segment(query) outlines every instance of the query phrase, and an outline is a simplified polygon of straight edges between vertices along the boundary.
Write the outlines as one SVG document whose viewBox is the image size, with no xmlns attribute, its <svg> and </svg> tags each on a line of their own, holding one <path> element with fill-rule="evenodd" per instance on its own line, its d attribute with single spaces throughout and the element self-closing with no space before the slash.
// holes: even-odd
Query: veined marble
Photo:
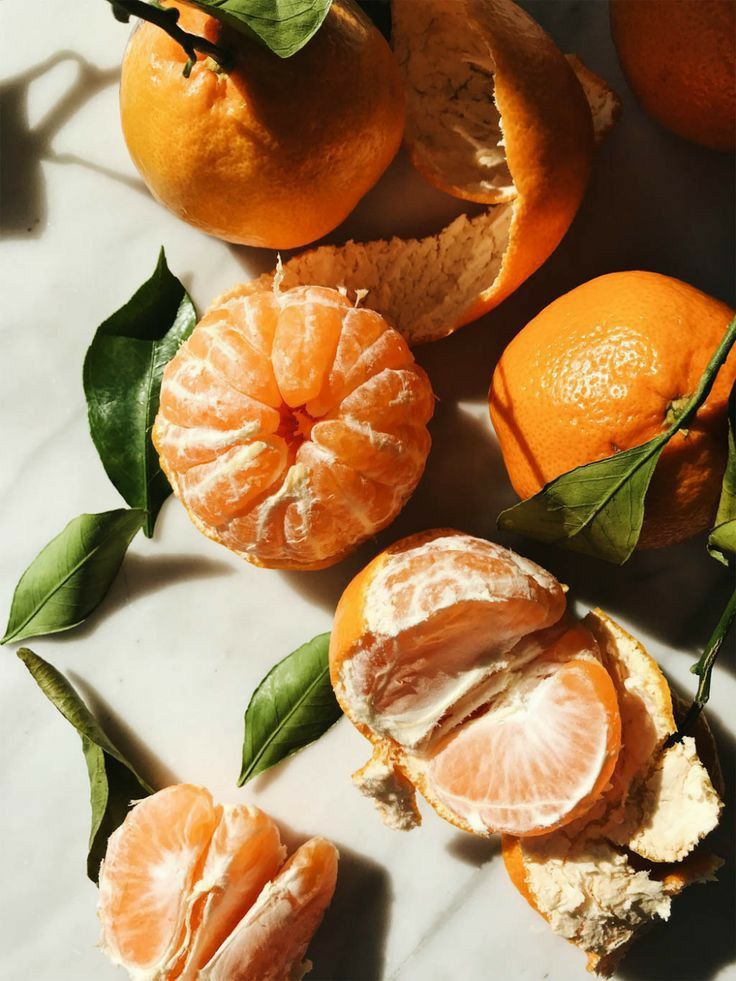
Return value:
<svg viewBox="0 0 736 981">
<path fill-rule="evenodd" d="M 343 720 L 321 742 L 244 788 L 236 789 L 244 710 L 254 686 L 274 662 L 328 625 L 340 590 L 371 554 L 401 535 L 437 524 L 495 537 L 495 515 L 513 499 L 488 420 L 485 397 L 494 361 L 510 335 L 554 297 L 599 273 L 638 267 L 672 274 L 724 299 L 733 299 L 733 162 L 668 135 L 641 113 L 621 76 L 608 31 L 606 5 L 598 0 L 538 0 L 526 4 L 566 50 L 574 50 L 624 96 L 623 120 L 601 152 L 587 200 L 562 246 L 540 272 L 497 312 L 418 354 L 440 398 L 431 428 L 434 445 L 425 479 L 395 525 L 348 560 L 322 573 L 290 574 L 254 569 L 200 536 L 173 499 L 164 507 L 153 543 L 138 537 L 100 613 L 78 630 L 29 644 L 69 676 L 112 736 L 157 787 L 175 780 L 202 782 L 223 800 L 255 802 L 273 814 L 292 841 L 317 833 L 333 838 L 343 853 L 336 899 L 310 951 L 316 979 L 335 981 L 567 981 L 585 976 L 582 956 L 553 935 L 507 881 L 497 845 L 456 832 L 426 808 L 424 827 L 404 835 L 384 829 L 370 803 L 355 792 L 348 777 L 366 759 L 367 743 Z M 127 36 L 103 0 L 3 0 L 2 9 L 3 242 L 0 251 L 3 388 L 3 462 L 0 478 L 0 602 L 5 616 L 16 580 L 37 551 L 77 513 L 120 506 L 87 433 L 81 378 L 82 359 L 95 329 L 152 271 L 161 242 L 201 311 L 220 291 L 273 265 L 274 254 L 227 246 L 180 223 L 152 201 L 127 158 L 117 118 L 116 71 Z M 9 648 L 0 652 L 0 838 L 4 859 L 0 976 L 5 981 L 112 981 L 123 976 L 97 951 L 96 890 L 84 873 L 89 816 L 87 778 L 78 738 L 42 696 Z M 581 609 L 600 604 L 647 643 L 678 685 L 692 693 L 690 666 L 715 622 L 729 585 L 722 569 L 705 555 L 703 538 L 670 550 L 637 556 L 622 570 L 505 537 L 568 583 Z M 733 849 L 724 833 L 720 841 L 730 859 L 718 885 L 694 890 L 676 904 L 671 924 L 647 935 L 621 968 L 621 979 L 733 979 Z M 460 209 L 425 185 L 401 158 L 333 238 L 429 231 Z M 733 774 L 735 681 L 732 644 L 715 673 L 711 708 L 727 773 Z"/>
</svg>

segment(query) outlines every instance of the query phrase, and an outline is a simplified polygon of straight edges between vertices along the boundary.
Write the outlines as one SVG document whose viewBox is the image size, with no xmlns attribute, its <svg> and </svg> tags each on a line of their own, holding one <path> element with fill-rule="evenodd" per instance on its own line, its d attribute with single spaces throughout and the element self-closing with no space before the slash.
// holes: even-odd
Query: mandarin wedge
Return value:
<svg viewBox="0 0 736 981">
<path fill-rule="evenodd" d="M 565 613 L 565 593 L 551 574 L 501 546 L 453 531 L 439 530 L 409 537 L 380 554 L 349 584 L 337 607 L 330 646 L 331 679 L 338 701 L 359 730 L 374 744 L 374 758 L 354 778 L 361 791 L 374 798 L 387 824 L 407 829 L 420 821 L 413 794 L 416 787 L 446 821 L 483 836 L 502 829 L 518 835 L 540 835 L 571 821 L 591 808 L 607 787 L 619 753 L 621 721 L 614 683 L 602 663 L 595 636 Z"/>
<path fill-rule="evenodd" d="M 339 292 L 319 287 L 256 292 L 244 285 L 217 299 L 163 373 L 159 413 L 152 432 L 163 470 L 196 526 L 207 535 L 253 563 L 269 567 L 306 569 L 330 566 L 393 520 L 413 491 L 423 472 L 431 441 L 426 427 L 434 409 L 432 387 L 399 334 L 377 313 L 351 305 Z"/>
<path fill-rule="evenodd" d="M 413 344 L 439 339 L 497 306 L 546 260 L 564 236 L 582 200 L 592 166 L 595 130 L 601 137 L 616 118 L 618 101 L 603 82 L 577 62 L 572 67 L 539 25 L 511 0 L 393 0 L 393 43 L 403 71 L 407 96 L 407 139 L 412 159 L 422 173 L 443 190 L 462 199 L 490 203 L 490 208 L 473 217 L 461 216 L 436 235 L 421 239 L 399 239 L 319 247 L 290 259 L 284 267 L 286 286 L 313 283 L 368 292 L 365 303 L 382 314 Z M 261 277 L 260 288 L 269 288 L 272 276 Z M 594 128 L 591 112 L 595 110 L 598 121 Z"/>
<path fill-rule="evenodd" d="M 404 102 L 398 65 L 383 37 L 352 0 L 334 0 L 321 27 L 308 44 L 290 58 L 280 58 L 260 44 L 187 3 L 166 3 L 178 11 L 181 28 L 215 43 L 231 55 L 232 63 L 224 68 L 200 54 L 188 78 L 182 74 L 187 57 L 179 44 L 156 26 L 143 22 L 134 30 L 123 60 L 120 93 L 121 121 L 129 153 L 153 195 L 174 214 L 206 232 L 231 242 L 270 248 L 292 248 L 312 242 L 338 225 L 382 174 L 400 146 L 404 124 Z"/>
<path fill-rule="evenodd" d="M 298 973 L 307 947 L 334 893 L 338 855 L 334 846 L 320 838 L 306 843 L 284 864 L 286 852 L 274 821 L 257 809 L 240 805 L 216 805 L 205 788 L 176 784 L 138 803 L 110 838 L 101 871 L 98 914 L 102 925 L 101 947 L 113 962 L 126 968 L 132 978 L 162 981 L 209 979 L 214 980 L 287 981 Z"/>
<path fill-rule="evenodd" d="M 609 976 L 638 935 L 654 922 L 669 918 L 672 898 L 690 884 L 712 880 L 722 862 L 700 843 L 717 825 L 722 807 L 718 791 L 722 780 L 712 740 L 703 716 L 694 735 L 672 743 L 676 727 L 672 695 L 662 672 L 643 647 L 600 610 L 592 612 L 583 622 L 597 639 L 605 665 L 616 687 L 622 716 L 622 747 L 609 786 L 588 814 L 553 833 L 532 839 L 503 836 L 503 856 L 511 881 L 556 933 L 585 950 L 590 971 Z"/>
<path fill-rule="evenodd" d="M 729 306 L 676 279 L 650 272 L 631 271 L 608 274 L 587 282 L 552 302 L 515 336 L 504 351 L 493 374 L 489 397 L 490 414 L 512 485 L 521 499 L 530 497 L 562 473 L 649 441 L 669 427 L 685 400 L 693 394 L 735 311 Z M 647 494 L 639 547 L 658 547 L 676 543 L 708 528 L 715 514 L 726 460 L 728 396 L 736 378 L 736 351 L 732 351 L 709 395 L 687 430 L 678 432 L 664 447 Z"/>
</svg>

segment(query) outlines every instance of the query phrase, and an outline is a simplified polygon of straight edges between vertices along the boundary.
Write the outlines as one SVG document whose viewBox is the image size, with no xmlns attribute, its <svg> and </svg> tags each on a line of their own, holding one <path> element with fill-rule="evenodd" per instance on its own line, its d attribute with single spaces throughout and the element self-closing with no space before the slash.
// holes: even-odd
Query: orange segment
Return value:
<svg viewBox="0 0 736 981">
<path fill-rule="evenodd" d="M 192 467 L 180 476 L 181 492 L 186 495 L 191 510 L 199 519 L 209 525 L 217 526 L 246 510 L 251 501 L 273 485 L 284 472 L 287 464 L 287 446 L 280 437 L 270 437 L 226 450 L 212 462 Z"/>
<path fill-rule="evenodd" d="M 195 523 L 205 534 L 257 564 L 289 568 L 318 568 L 330 565 L 392 520 L 411 494 L 423 471 L 431 443 L 426 427 L 433 411 L 434 397 L 426 374 L 417 366 L 404 340 L 376 313 L 355 308 L 336 290 L 315 287 L 257 292 L 245 284 L 217 300 L 165 370 L 153 439 L 165 474 Z"/>
<path fill-rule="evenodd" d="M 428 770 L 428 783 L 441 802 L 465 819 L 474 829 L 502 831 L 518 836 L 542 834 L 560 826 L 587 809 L 606 787 L 613 771 L 620 747 L 620 720 L 615 689 L 606 669 L 596 660 L 583 660 L 578 656 L 566 661 L 543 658 L 534 662 L 485 713 L 470 720 L 433 753 Z"/>
<path fill-rule="evenodd" d="M 279 317 L 273 347 L 273 367 L 283 401 L 292 408 L 303 405 L 318 395 L 332 363 L 340 336 L 345 311 L 350 305 L 341 295 L 330 290 L 293 290 L 285 302 Z"/>
<path fill-rule="evenodd" d="M 337 849 L 328 841 L 316 837 L 299 848 L 276 877 L 263 891 L 257 902 L 243 918 L 238 926 L 199 975 L 200 981 L 282 981 L 287 978 L 301 976 L 298 972 L 309 942 L 319 925 L 335 890 L 338 859 Z"/>
<path fill-rule="evenodd" d="M 102 926 L 102 945 L 115 962 L 134 968 L 139 972 L 152 972 L 180 954 L 185 932 L 186 899 L 201 871 L 208 846 L 220 816 L 220 811 L 207 791 L 190 785 L 178 785 L 162 791 L 136 806 L 109 839 L 106 857 L 100 871 L 99 915 Z"/>
<path fill-rule="evenodd" d="M 275 877 L 283 863 L 286 850 L 281 844 L 278 828 L 268 816 L 257 809 L 244 806 L 223 805 L 221 818 L 211 841 L 200 879 L 190 898 L 190 923 L 193 939 L 181 976 L 182 981 L 195 981 L 198 972 L 211 958 L 252 906 L 267 883 Z"/>
</svg>

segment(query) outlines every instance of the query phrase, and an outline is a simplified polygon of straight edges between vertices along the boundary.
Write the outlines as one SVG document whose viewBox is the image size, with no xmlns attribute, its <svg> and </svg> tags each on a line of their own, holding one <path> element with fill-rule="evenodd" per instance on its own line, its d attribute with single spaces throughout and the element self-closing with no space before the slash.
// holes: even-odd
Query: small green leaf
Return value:
<svg viewBox="0 0 736 981">
<path fill-rule="evenodd" d="M 290 654 L 273 668 L 256 689 L 246 710 L 242 768 L 238 781 L 239 786 L 316 740 L 338 720 L 342 713 L 331 687 L 328 662 L 329 634 L 325 633 L 316 637 Z"/>
<path fill-rule="evenodd" d="M 153 793 L 152 789 L 108 738 L 94 717 L 68 681 L 54 667 L 25 647 L 16 652 L 44 694 L 80 735 L 90 783 L 91 825 L 88 849 L 87 874 L 93 882 L 97 883 L 100 864 L 104 857 L 109 836 L 124 820 L 131 802 Z"/>
<path fill-rule="evenodd" d="M 726 467 L 723 479 L 721 494 L 715 523 L 708 540 L 708 551 L 717 560 L 728 566 L 730 558 L 736 557 L 736 383 L 729 397 L 728 444 L 728 454 Z"/>
<path fill-rule="evenodd" d="M 291 57 L 311 39 L 321 26 L 330 8 L 331 0 L 191 0 L 192 5 L 198 7 L 230 27 L 255 39 L 281 58 Z"/>
<path fill-rule="evenodd" d="M 60 534 L 45 546 L 22 575 L 15 589 L 5 635 L 0 643 L 23 640 L 28 638 L 67 630 L 81 623 L 101 602 L 115 577 L 130 543 L 145 521 L 145 511 L 120 509 L 98 514 L 83 514 L 73 519 Z"/>
<path fill-rule="evenodd" d="M 142 285 L 130 300 L 99 327 L 86 355 L 83 376 L 91 435 L 108 476 L 130 507 L 147 511 L 145 534 L 150 538 L 159 509 L 171 491 L 149 436 L 158 410 L 162 374 L 165 367 L 196 324 L 196 311 L 181 282 L 169 271 L 162 247 L 153 276 Z"/>
<path fill-rule="evenodd" d="M 686 428 L 708 396 L 716 376 L 736 340 L 736 317 L 729 325 L 719 346 L 705 369 L 694 394 L 678 404 L 676 418 L 665 432 L 640 446 L 631 448 L 606 459 L 584 465 L 564 474 L 547 484 L 536 495 L 502 512 L 497 522 L 500 528 L 620 564 L 629 558 L 639 538 L 644 515 L 645 497 L 660 454 L 669 440 L 680 430 Z"/>
</svg>

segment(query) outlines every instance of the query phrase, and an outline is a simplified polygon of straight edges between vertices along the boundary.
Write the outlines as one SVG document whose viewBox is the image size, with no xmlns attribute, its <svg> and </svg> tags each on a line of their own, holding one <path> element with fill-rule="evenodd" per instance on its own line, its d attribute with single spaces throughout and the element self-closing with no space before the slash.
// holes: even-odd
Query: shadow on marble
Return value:
<svg viewBox="0 0 736 981">
<path fill-rule="evenodd" d="M 90 99 L 119 78 L 119 69 L 101 70 L 74 51 L 60 51 L 21 74 L 0 83 L 0 153 L 3 163 L 0 173 L 0 232 L 7 238 L 39 236 L 45 228 L 48 216 L 45 183 L 41 165 L 42 161 L 79 166 L 95 172 L 138 191 L 147 192 L 142 181 L 93 162 L 72 153 L 57 153 L 51 145 L 54 138 L 63 127 Z M 78 68 L 77 77 L 39 123 L 31 129 L 28 117 L 28 96 L 32 83 L 64 62 L 74 62 Z"/>
<path fill-rule="evenodd" d="M 388 873 L 381 865 L 335 842 L 340 852 L 339 870 L 335 895 L 322 924 L 309 948 L 307 957 L 315 964 L 308 977 L 314 981 L 333 981 L 338 978 L 353 981 L 379 981 L 384 977 L 385 943 L 390 920 L 391 885 Z"/>
<path fill-rule="evenodd" d="M 86 679 L 79 677 L 74 671 L 68 671 L 68 677 L 110 740 L 131 763 L 145 780 L 156 790 L 181 782 L 181 778 L 175 773 L 155 754 L 151 750 L 117 713 L 112 707 Z"/>
<path fill-rule="evenodd" d="M 446 846 L 446 851 L 452 856 L 465 864 L 478 869 L 483 867 L 493 860 L 501 856 L 501 835 L 496 835 L 490 838 L 482 838 L 469 833 L 458 832 Z"/>
<path fill-rule="evenodd" d="M 660 924 L 634 945 L 615 975 L 623 981 L 708 981 L 720 976 L 724 968 L 736 962 L 736 887 L 735 850 L 732 830 L 734 818 L 734 793 L 733 776 L 736 771 L 736 741 L 716 720 L 708 718 L 716 740 L 725 781 L 725 807 L 719 828 L 707 839 L 707 846 L 726 861 L 719 871 L 717 882 L 689 888 L 673 901 L 671 919 L 665 924 Z"/>
<path fill-rule="evenodd" d="M 219 577 L 236 575 L 237 571 L 227 562 L 196 555 L 140 555 L 133 553 L 126 556 L 120 571 L 107 595 L 100 605 L 85 622 L 66 633 L 55 635 L 54 642 L 63 644 L 68 643 L 72 644 L 79 638 L 92 635 L 100 622 L 110 615 L 126 608 L 142 597 L 159 592 L 178 583 L 188 581 L 194 582 Z"/>
</svg>

